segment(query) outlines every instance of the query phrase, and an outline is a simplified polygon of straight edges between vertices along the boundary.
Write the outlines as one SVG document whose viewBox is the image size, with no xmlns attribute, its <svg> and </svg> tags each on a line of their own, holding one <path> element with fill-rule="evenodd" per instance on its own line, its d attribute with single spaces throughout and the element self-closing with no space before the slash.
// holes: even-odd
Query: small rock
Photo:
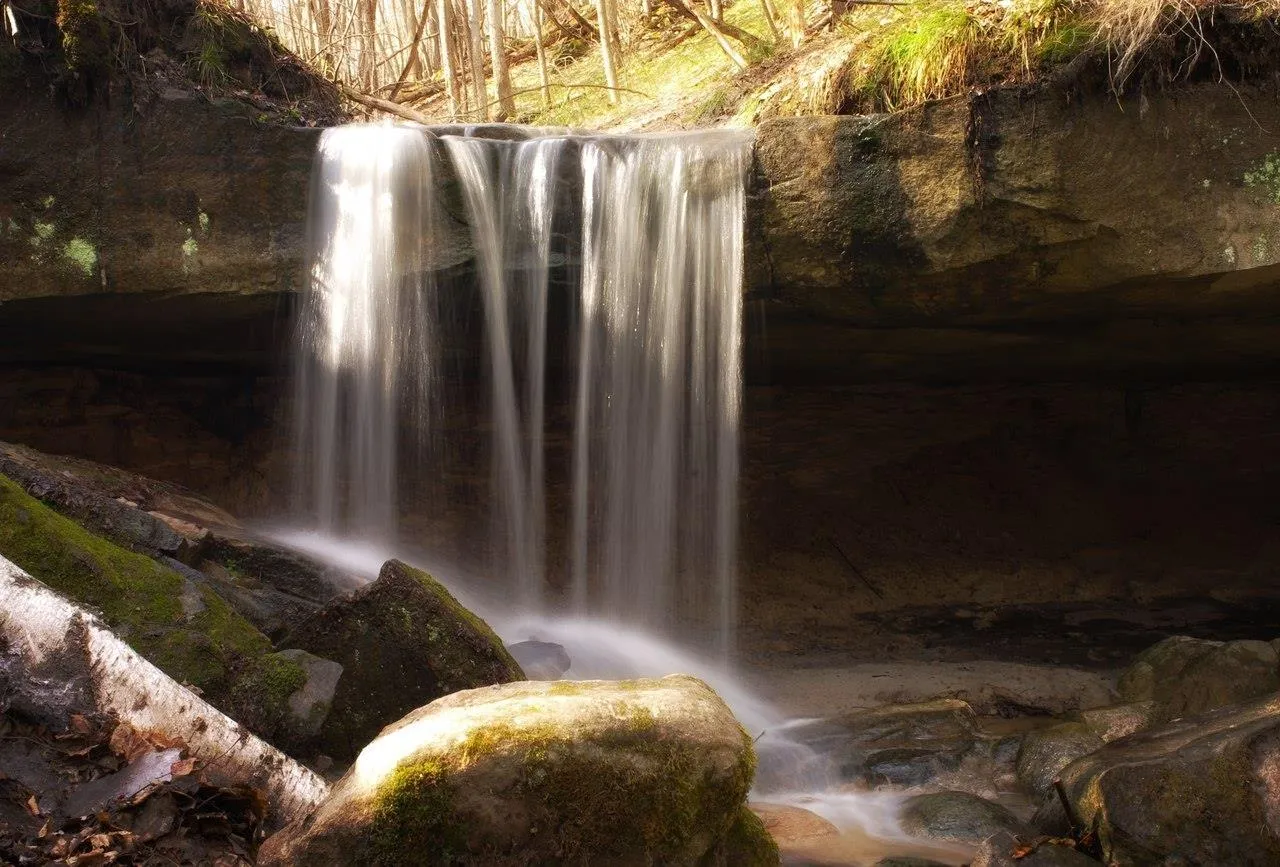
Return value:
<svg viewBox="0 0 1280 867">
<path fill-rule="evenodd" d="M 947 791 L 937 793 L 918 795 L 908 799 L 903 806 L 900 817 L 902 829 L 909 835 L 953 842 L 974 843 L 981 841 L 1000 831 L 1005 831 L 1017 835 L 1026 835 L 1029 830 L 1021 821 L 1003 806 L 964 792 Z"/>
<path fill-rule="evenodd" d="M 318 657 L 299 649 L 282 650 L 276 655 L 297 664 L 306 675 L 306 683 L 287 698 L 292 724 L 299 735 L 309 738 L 318 734 L 329 713 L 337 686 L 344 668 L 338 663 Z"/>
<path fill-rule="evenodd" d="M 832 823 L 812 812 L 797 806 L 775 804 L 764 802 L 753 802 L 748 806 L 762 821 L 765 828 L 780 845 L 792 845 L 839 834 L 838 829 Z"/>
<path fill-rule="evenodd" d="M 1105 743 L 1124 737 L 1146 728 L 1151 723 L 1156 705 L 1153 701 L 1139 701 L 1083 711 L 1079 714 L 1081 721 Z"/>
<path fill-rule="evenodd" d="M 1066 722 L 1028 733 L 1024 738 L 1017 758 L 1017 779 L 1036 794 L 1043 795 L 1051 790 L 1062 769 L 1073 761 L 1094 751 L 1103 746 L 1103 740 L 1084 723 Z"/>
<path fill-rule="evenodd" d="M 528 680 L 560 680 L 571 666 L 571 660 L 562 645 L 550 642 L 531 640 L 508 645 L 507 649 L 523 670 Z"/>
</svg>

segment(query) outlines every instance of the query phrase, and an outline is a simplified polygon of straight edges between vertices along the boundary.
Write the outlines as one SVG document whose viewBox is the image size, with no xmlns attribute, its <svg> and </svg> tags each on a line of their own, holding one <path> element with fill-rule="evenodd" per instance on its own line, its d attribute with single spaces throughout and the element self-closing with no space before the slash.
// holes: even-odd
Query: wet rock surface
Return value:
<svg viewBox="0 0 1280 867">
<path fill-rule="evenodd" d="M 554 863 L 777 865 L 777 850 L 758 819 L 740 820 L 755 763 L 750 739 L 715 693 L 694 678 L 675 676 L 653 681 L 521 683 L 456 693 L 416 711 L 383 731 L 365 750 L 315 814 L 268 839 L 259 853 L 261 865 L 341 865 L 358 863 L 492 865 Z"/>
<path fill-rule="evenodd" d="M 530 680 L 558 680 L 568 671 L 572 661 L 562 645 L 549 642 L 530 640 L 507 645 L 507 649 Z"/>
<path fill-rule="evenodd" d="M 1017 758 L 1017 776 L 1019 781 L 1038 796 L 1043 796 L 1050 792 L 1061 771 L 1073 761 L 1100 748 L 1105 741 L 1084 723 L 1066 722 L 1028 733 L 1023 739 Z"/>
<path fill-rule="evenodd" d="M 911 797 L 904 803 L 901 814 L 901 821 L 904 831 L 914 836 L 946 841 L 966 843 L 978 843 L 999 832 L 1003 831 L 1018 835 L 1025 835 L 1029 829 L 1014 814 L 998 804 L 965 792 L 945 791 Z"/>
<path fill-rule="evenodd" d="M 1039 840 L 1028 844 L 1007 833 L 998 833 L 981 843 L 970 867 L 1096 867 L 1100 862 L 1069 845 L 1069 841 Z"/>
</svg>

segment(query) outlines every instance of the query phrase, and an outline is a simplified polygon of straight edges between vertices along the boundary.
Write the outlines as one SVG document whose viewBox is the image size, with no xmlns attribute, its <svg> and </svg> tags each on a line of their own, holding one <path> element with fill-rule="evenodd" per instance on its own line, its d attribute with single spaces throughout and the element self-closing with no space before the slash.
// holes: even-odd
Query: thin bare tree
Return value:
<svg viewBox="0 0 1280 867">
<path fill-rule="evenodd" d="M 501 119 L 511 119 L 516 114 L 505 45 L 505 32 L 504 9 L 502 0 L 488 0 L 488 9 L 491 67 L 499 104 Z"/>
</svg>

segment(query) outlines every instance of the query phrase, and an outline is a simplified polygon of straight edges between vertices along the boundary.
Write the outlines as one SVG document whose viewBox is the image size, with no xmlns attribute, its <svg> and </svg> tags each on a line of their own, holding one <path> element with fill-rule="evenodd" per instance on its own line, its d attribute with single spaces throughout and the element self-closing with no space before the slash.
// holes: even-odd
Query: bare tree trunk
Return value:
<svg viewBox="0 0 1280 867">
<path fill-rule="evenodd" d="M 491 66 L 499 103 L 501 119 L 510 119 L 516 114 L 505 48 L 505 23 L 503 15 L 503 0 L 488 0 L 488 8 Z M 536 38 L 540 44 L 540 33 Z"/>
<path fill-rule="evenodd" d="M 424 6 L 421 14 L 416 23 L 413 40 L 409 50 L 407 59 L 401 73 L 389 95 L 389 99 L 393 101 L 402 86 L 412 73 L 414 69 L 419 63 L 418 45 L 421 41 L 428 17 L 429 0 L 424 0 Z"/>
<path fill-rule="evenodd" d="M 666 0 L 669 4 L 684 16 L 693 18 L 712 36 L 722 50 L 739 69 L 746 69 L 748 65 L 743 55 L 731 43 L 724 29 L 695 6 L 686 5 L 682 0 Z"/>
<path fill-rule="evenodd" d="M 603 65 L 607 84 L 610 89 L 608 93 L 608 99 L 611 104 L 617 104 L 618 100 L 617 88 L 618 80 L 612 41 L 609 35 L 611 28 L 608 0 L 595 0 L 598 21 L 599 41 Z"/>
<path fill-rule="evenodd" d="M 793 46 L 798 48 L 803 41 L 805 28 L 805 10 L 803 0 L 789 0 L 789 15 L 788 28 Z"/>
<path fill-rule="evenodd" d="M 550 108 L 551 104 L 550 89 L 550 82 L 546 52 L 543 40 L 543 24 L 541 3 L 536 0 L 533 4 L 534 26 L 535 31 L 534 36 L 541 88 L 541 95 L 544 108 Z"/>
<path fill-rule="evenodd" d="M 361 78 L 367 91 L 375 90 L 375 78 L 377 51 L 377 17 L 378 5 L 377 0 L 363 0 L 363 33 L 360 66 L 362 71 Z"/>
<path fill-rule="evenodd" d="M 450 0 L 437 0 L 437 15 L 440 63 L 445 86 L 449 96 L 448 103 L 452 119 L 456 120 L 460 113 L 459 85 L 456 61 L 456 56 L 453 51 L 450 37 L 453 30 L 452 17 L 450 13 Z"/>
<path fill-rule="evenodd" d="M 770 0 L 760 0 L 764 16 L 769 27 L 774 44 L 780 44 L 782 41 L 782 35 L 776 21 L 776 13 Z"/>
<path fill-rule="evenodd" d="M 487 102 L 483 57 L 483 46 L 481 0 L 468 0 L 469 17 L 468 38 L 472 86 L 475 102 L 475 119 L 480 122 L 488 121 Z"/>
</svg>

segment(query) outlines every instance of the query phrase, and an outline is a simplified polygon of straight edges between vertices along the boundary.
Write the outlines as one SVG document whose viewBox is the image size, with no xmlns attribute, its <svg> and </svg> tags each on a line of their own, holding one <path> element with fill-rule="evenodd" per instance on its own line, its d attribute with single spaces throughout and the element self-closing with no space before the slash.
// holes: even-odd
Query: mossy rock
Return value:
<svg viewBox="0 0 1280 867">
<path fill-rule="evenodd" d="M 335 758 L 350 759 L 386 725 L 430 701 L 459 690 L 523 680 L 522 670 L 487 624 L 461 604 L 429 574 L 396 560 L 385 563 L 377 580 L 349 596 L 334 601 L 299 625 L 283 643 L 343 665 L 329 717 L 320 735 L 320 747 Z"/>
<path fill-rule="evenodd" d="M 368 746 L 317 812 L 266 841 L 259 854 L 260 865 L 482 865 L 572 864 L 651 865 L 777 865 L 778 849 L 760 821 L 744 809 L 756 762 L 750 738 L 721 699 L 703 682 L 685 675 L 660 679 L 619 682 L 525 682 L 452 694 L 403 718 Z"/>
<path fill-rule="evenodd" d="M 113 629 L 136 650 L 176 680 L 198 687 L 211 701 L 225 707 L 232 681 L 241 668 L 270 650 L 270 642 L 207 587 L 197 585 L 147 556 L 131 552 L 95 535 L 27 494 L 17 483 L 0 474 L 0 553 L 36 578 L 80 604 L 96 609 Z"/>
<path fill-rule="evenodd" d="M 1280 831 L 1275 820 L 1275 769 L 1280 766 L 1280 701 L 1274 696 L 1177 721 L 1117 740 L 1070 764 L 1061 774 L 1063 787 L 1080 824 L 1096 833 L 1106 864 L 1160 864 L 1249 865 L 1280 864 Z"/>
</svg>

